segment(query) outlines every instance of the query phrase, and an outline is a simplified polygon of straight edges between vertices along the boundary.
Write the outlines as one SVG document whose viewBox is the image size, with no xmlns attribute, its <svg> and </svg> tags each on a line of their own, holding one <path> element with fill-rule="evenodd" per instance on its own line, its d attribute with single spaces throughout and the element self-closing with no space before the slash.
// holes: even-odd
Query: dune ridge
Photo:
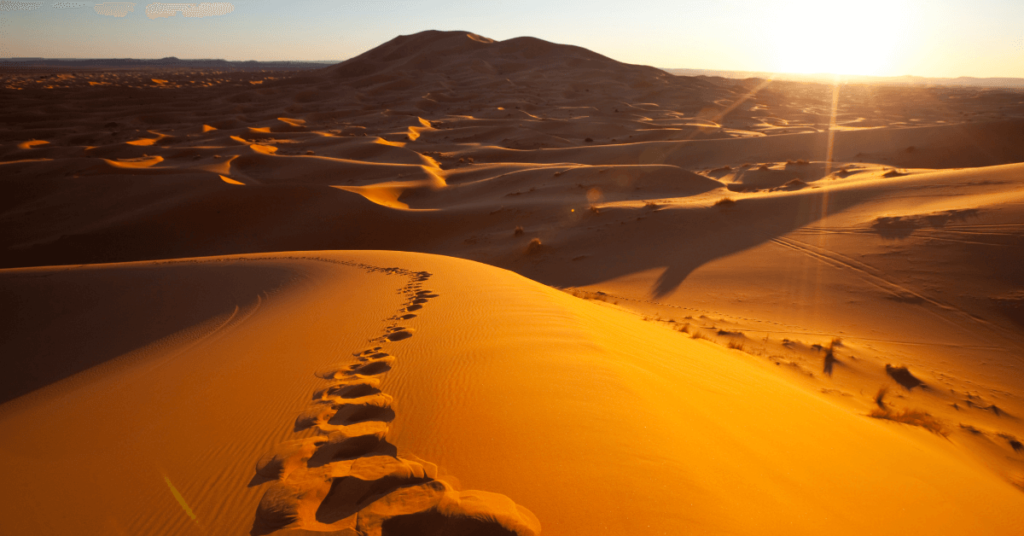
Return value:
<svg viewBox="0 0 1024 536">
<path fill-rule="evenodd" d="M 684 336 L 618 308 L 582 300 L 500 269 L 448 257 L 396 252 L 296 252 L 124 265 L 5 270 L 0 275 L 7 290 L 20 278 L 41 276 L 80 284 L 81 276 L 128 270 L 150 275 L 143 287 L 182 295 L 189 282 L 168 286 L 158 273 L 175 269 L 194 281 L 244 280 L 260 273 L 279 273 L 287 286 L 263 292 L 260 304 L 223 331 L 187 349 L 152 353 L 136 365 L 160 372 L 141 381 L 129 367 L 99 377 L 100 384 L 71 383 L 61 399 L 41 398 L 29 405 L 5 406 L 3 448 L 20 456 L 10 478 L 23 485 L 58 473 L 84 459 L 119 459 L 129 470 L 63 484 L 70 490 L 101 489 L 107 493 L 83 493 L 71 519 L 81 533 L 141 530 L 150 534 L 323 532 L 400 534 L 486 523 L 497 533 L 534 533 L 543 522 L 546 534 L 615 534 L 641 523 L 654 533 L 707 532 L 813 533 L 829 528 L 840 533 L 978 529 L 991 534 L 1013 534 L 1020 521 L 1020 492 L 932 434 L 852 412 L 745 354 Z M 56 532 L 65 522 L 32 515 L 42 506 L 29 495 L 1 506 L 29 514 L 6 516 L 19 531 Z M 180 388 L 181 374 L 209 376 L 212 390 L 193 383 L 187 396 L 137 398 L 140 392 L 167 393 Z M 100 428 L 74 419 L 96 411 L 97 404 L 117 416 Z M 189 518 L 166 487 L 171 481 L 196 518 Z M 56 404 L 74 400 L 76 409 L 47 420 Z M 70 452 L 52 437 L 72 433 L 79 447 Z M 48 290 L 46 285 L 17 291 L 30 298 Z M 98 508 L 108 497 L 126 502 L 115 509 Z M 260 392 L 257 408 L 238 392 Z M 146 415 L 152 425 L 139 430 L 134 415 Z M 527 497 L 530 514 L 507 497 Z M 214 414 L 197 419 L 195 403 Z M 188 430 L 180 436 L 153 432 L 163 429 Z M 96 337 L 119 332 L 109 323 Z M 149 478 L 153 461 L 165 471 Z M 502 493 L 458 491 L 463 486 Z M 814 483 L 831 482 L 827 495 Z M 252 288 L 273 288 L 273 279 Z"/>
<path fill-rule="evenodd" d="M 575 534 L 797 534 L 1018 533 L 1024 497 L 1024 361 L 1024 93 L 1015 89 L 883 86 L 675 76 L 655 68 L 624 64 L 583 49 L 527 38 L 498 41 L 468 32 L 425 32 L 400 37 L 336 66 L 298 72 L 141 71 L 98 73 L 0 73 L 0 303 L 5 374 L 0 380 L 0 451 L 9 457 L 11 490 L 0 503 L 0 515 L 18 533 L 47 534 L 407 534 L 452 532 Z M 55 489 L 74 500 L 48 510 Z"/>
</svg>

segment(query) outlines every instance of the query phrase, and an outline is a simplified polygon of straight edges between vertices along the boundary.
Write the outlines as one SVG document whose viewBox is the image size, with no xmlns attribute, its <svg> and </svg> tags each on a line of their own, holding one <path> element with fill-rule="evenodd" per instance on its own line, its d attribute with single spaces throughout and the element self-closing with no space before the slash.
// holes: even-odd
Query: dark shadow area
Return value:
<svg viewBox="0 0 1024 536">
<path fill-rule="evenodd" d="M 358 398 L 371 395 L 376 394 L 381 392 L 379 388 L 366 384 L 356 384 L 354 385 L 344 385 L 330 388 L 328 391 L 328 395 L 337 396 L 343 398 Z"/>
<path fill-rule="evenodd" d="M 351 368 L 352 373 L 367 376 L 381 374 L 392 369 L 390 362 L 384 361 L 375 361 L 364 365 L 353 365 Z"/>
<path fill-rule="evenodd" d="M 387 476 L 377 480 L 367 481 L 352 477 L 344 477 L 335 479 L 329 492 L 320 505 L 316 512 L 317 521 L 328 524 L 342 520 L 358 512 L 373 502 L 397 489 L 423 483 L 432 480 L 428 477 L 418 478 L 414 477 L 402 478 L 391 476 Z"/>
<path fill-rule="evenodd" d="M 905 367 L 895 367 L 889 364 L 886 364 L 885 369 L 887 374 L 903 387 L 909 390 L 911 390 L 916 387 L 927 388 L 926 384 L 915 376 Z"/>
<path fill-rule="evenodd" d="M 254 473 L 253 477 L 247 485 L 247 487 L 253 487 L 269 482 L 277 480 L 274 478 L 267 477 L 258 473 Z"/>
<path fill-rule="evenodd" d="M 404 340 L 412 337 L 412 333 L 408 331 L 402 330 L 387 334 L 385 338 L 393 342 Z"/>
<path fill-rule="evenodd" d="M 436 511 L 429 511 L 420 513 L 398 516 L 385 520 L 382 526 L 382 536 L 516 536 L 515 532 L 504 527 L 496 522 L 462 516 L 454 517 L 446 516 Z"/>
<path fill-rule="evenodd" d="M 832 376 L 834 367 L 838 362 L 831 348 L 826 350 L 824 358 L 823 372 L 828 376 Z"/>
<path fill-rule="evenodd" d="M 674 291 L 694 270 L 716 259 L 755 247 L 813 222 L 825 215 L 842 211 L 858 203 L 858 198 L 810 193 L 804 195 L 736 201 L 728 210 L 714 207 L 702 210 L 685 210 L 675 214 L 667 213 L 662 219 L 661 227 L 665 242 L 650 250 L 630 251 L 631 262 L 627 274 L 658 266 L 666 266 L 652 290 L 653 297 L 662 297 Z M 618 273 L 586 279 L 594 279 L 586 282 L 576 281 L 572 286 L 583 286 L 626 274 Z M 688 228 L 711 228 L 710 234 L 685 233 Z M 718 225 L 709 226 L 705 223 L 709 218 Z M 672 243 L 671 248 L 666 247 L 668 241 Z"/>
<path fill-rule="evenodd" d="M 292 275 L 278 267 L 214 263 L 190 263 L 156 266 L 118 266 L 73 270 L 47 269 L 0 273 L 0 322 L 4 333 L 0 340 L 0 403 L 6 402 L 208 321 L 204 329 L 216 329 L 216 324 L 225 322 L 237 311 L 242 315 L 256 305 L 260 294 L 286 284 Z"/>
<path fill-rule="evenodd" d="M 336 413 L 329 419 L 329 423 L 335 425 L 348 425 L 366 421 L 376 421 L 389 422 L 393 421 L 395 417 L 395 413 L 391 407 L 385 407 L 372 405 L 352 404 L 347 404 L 339 407 Z"/>
<path fill-rule="evenodd" d="M 1016 419 L 1014 417 L 998 406 L 994 404 L 985 405 L 977 403 L 971 400 L 966 400 L 965 405 L 971 408 L 992 412 L 996 417 L 1007 417 L 1012 419 Z"/>
<path fill-rule="evenodd" d="M 323 466 L 333 461 L 350 460 L 366 456 L 388 456 L 397 457 L 397 448 L 386 440 L 373 436 L 359 436 L 347 440 L 340 444 L 334 444 L 326 443 L 316 450 L 307 463 L 307 467 L 312 468 Z"/>
<path fill-rule="evenodd" d="M 921 227 L 919 221 L 912 219 L 907 219 L 897 216 L 895 217 L 879 217 L 872 226 L 872 229 L 883 238 L 892 239 L 904 239 L 908 237 L 917 229 Z"/>
<path fill-rule="evenodd" d="M 904 216 L 890 216 L 877 218 L 872 228 L 879 236 L 889 239 L 904 239 L 910 236 L 915 230 L 924 228 L 941 229 L 951 222 L 964 222 L 979 215 L 979 211 L 975 209 L 964 209 L 962 210 L 952 210 L 933 213 Z"/>
</svg>

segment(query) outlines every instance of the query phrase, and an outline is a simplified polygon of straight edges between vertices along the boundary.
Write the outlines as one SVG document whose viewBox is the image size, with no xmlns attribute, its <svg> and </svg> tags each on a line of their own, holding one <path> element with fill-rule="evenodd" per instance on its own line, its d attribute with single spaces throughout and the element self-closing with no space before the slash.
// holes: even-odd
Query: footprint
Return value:
<svg viewBox="0 0 1024 536">
<path fill-rule="evenodd" d="M 372 376 L 382 374 L 392 369 L 393 356 L 391 359 L 384 358 L 384 359 L 377 360 L 364 364 L 351 365 L 349 373 L 351 375 Z"/>
<path fill-rule="evenodd" d="M 347 368 L 343 371 L 339 371 L 339 375 L 344 375 L 344 379 L 336 381 L 326 388 L 321 389 L 314 393 L 313 400 L 323 402 L 331 402 L 333 397 L 338 397 L 338 392 L 343 389 L 354 388 L 359 387 L 365 390 L 373 390 L 379 391 L 380 378 L 371 376 L 354 378 L 349 376 L 351 371 Z"/>
<path fill-rule="evenodd" d="M 308 458 L 307 466 L 311 468 L 319 467 L 336 460 L 355 458 L 373 453 L 380 454 L 394 453 L 398 450 L 384 440 L 389 428 L 387 423 L 382 421 L 365 421 L 342 427 L 331 433 L 322 441 L 315 446 L 315 452 Z"/>
<path fill-rule="evenodd" d="M 389 399 L 386 404 L 378 404 L 378 400 L 365 403 L 339 405 L 336 411 L 325 424 L 318 425 L 321 430 L 330 432 L 338 430 L 331 427 L 346 426 L 368 421 L 391 422 L 395 417 L 395 413 L 390 404 L 390 397 L 386 397 Z"/>
<path fill-rule="evenodd" d="M 319 423 L 325 423 L 332 417 L 335 411 L 330 405 L 321 403 L 313 406 L 300 414 L 295 420 L 293 430 L 297 432 L 311 428 Z"/>
<path fill-rule="evenodd" d="M 392 326 L 385 329 L 385 334 L 376 340 L 396 342 L 410 338 L 412 335 L 412 331 L 410 328 L 399 326 Z"/>
<path fill-rule="evenodd" d="M 366 355 L 359 358 L 360 361 L 364 361 L 380 359 L 391 356 L 389 353 L 383 352 L 377 352 L 372 354 Z"/>
<path fill-rule="evenodd" d="M 334 524 L 348 518 L 358 518 L 359 512 L 377 500 L 401 488 L 425 483 L 436 477 L 436 466 L 427 465 L 417 462 L 389 456 L 372 456 L 349 461 L 339 461 L 328 465 L 330 475 L 334 478 L 325 496 L 315 510 L 315 520 L 321 523 Z M 352 519 L 353 525 L 357 525 L 358 519 Z"/>
<path fill-rule="evenodd" d="M 415 502 L 408 496 L 416 492 L 411 490 L 402 496 L 397 494 L 392 501 L 390 496 L 373 504 L 360 519 L 360 525 L 367 534 L 387 534 L 393 536 L 407 536 L 429 534 L 478 534 L 510 536 L 524 536 L 535 535 L 540 532 L 540 521 L 530 512 L 503 495 L 482 491 L 472 491 L 458 492 L 448 486 L 435 507 L 418 512 L 404 513 L 412 509 L 404 505 Z M 378 532 L 372 515 L 379 511 L 381 515 L 380 533 Z"/>
<path fill-rule="evenodd" d="M 326 390 L 325 396 L 336 397 L 344 399 L 352 399 L 375 395 L 381 393 L 380 389 L 376 386 L 368 383 L 356 383 L 358 384 L 343 385 L 332 387 Z"/>
<path fill-rule="evenodd" d="M 328 371 L 317 373 L 316 375 L 322 379 L 335 381 L 335 385 L 340 385 L 343 383 L 357 383 L 363 380 L 362 379 L 352 378 L 354 365 L 349 365 L 344 367 L 328 369 Z"/>
<path fill-rule="evenodd" d="M 431 478 L 424 472 L 418 473 L 389 475 L 377 480 L 367 481 L 357 478 L 341 478 L 334 481 L 328 494 L 317 510 L 316 515 L 317 521 L 328 524 L 352 517 L 356 518 L 356 526 L 358 527 L 361 512 L 376 501 L 398 490 L 419 484 L 431 483 Z"/>
<path fill-rule="evenodd" d="M 385 337 L 390 341 L 395 342 L 407 339 L 412 337 L 412 333 L 406 330 L 393 332 Z"/>
<path fill-rule="evenodd" d="M 293 471 L 305 467 L 305 462 L 314 455 L 318 446 L 327 442 L 327 438 L 319 437 L 285 442 L 276 446 L 273 451 L 263 456 L 256 464 L 256 473 L 266 478 L 275 479 L 284 479 Z"/>
</svg>

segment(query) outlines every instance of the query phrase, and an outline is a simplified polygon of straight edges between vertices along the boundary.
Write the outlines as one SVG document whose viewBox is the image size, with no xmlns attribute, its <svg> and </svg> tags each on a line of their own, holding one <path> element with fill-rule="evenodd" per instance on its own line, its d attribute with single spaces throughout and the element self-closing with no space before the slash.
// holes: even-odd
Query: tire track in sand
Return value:
<svg viewBox="0 0 1024 536">
<path fill-rule="evenodd" d="M 353 353 L 355 362 L 317 375 L 329 383 L 313 395 L 313 404 L 295 419 L 295 431 L 315 429 L 318 436 L 281 443 L 257 461 L 254 482 L 271 482 L 258 506 L 251 534 L 308 534 L 307 531 L 348 536 L 471 534 L 531 536 L 541 532 L 537 517 L 504 495 L 481 491 L 458 491 L 437 477 L 437 466 L 428 462 L 402 458 L 386 438 L 390 423 L 395 417 L 391 396 L 380 390 L 381 377 L 394 367 L 398 359 L 388 350 L 415 335 L 413 330 L 399 323 L 417 316 L 431 300 L 439 295 L 421 287 L 433 274 L 396 268 L 383 268 L 353 262 L 331 261 L 377 272 L 408 277 L 410 281 L 398 291 L 408 298 L 381 335 L 368 341 L 369 346 Z"/>
<path fill-rule="evenodd" d="M 780 237 L 771 240 L 778 245 L 790 249 L 838 269 L 849 270 L 868 283 L 901 300 L 927 305 L 926 310 L 935 317 L 960 329 L 966 329 L 964 324 L 973 324 L 1019 349 L 1024 349 L 1014 336 L 1013 332 L 987 321 L 953 305 L 922 294 L 889 279 L 881 271 L 836 252 L 815 246 L 797 240 Z"/>
</svg>

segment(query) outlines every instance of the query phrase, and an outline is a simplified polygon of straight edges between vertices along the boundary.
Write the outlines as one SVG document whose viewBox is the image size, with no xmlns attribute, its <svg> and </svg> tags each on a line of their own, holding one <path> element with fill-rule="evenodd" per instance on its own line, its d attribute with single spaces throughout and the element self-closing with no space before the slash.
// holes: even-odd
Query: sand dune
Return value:
<svg viewBox="0 0 1024 536">
<path fill-rule="evenodd" d="M 5 315 L 0 347 L 8 373 L 0 378 L 0 449 L 13 462 L 0 516 L 18 534 L 332 534 L 605 534 L 1018 533 L 1024 504 L 1024 375 L 1024 93 L 1005 89 L 839 85 L 679 76 L 532 38 L 497 41 L 466 32 L 425 32 L 400 37 L 336 66 L 301 73 L 119 72 L 33 78 L 21 72 L 3 76 L 0 116 L 0 304 Z M 53 494 L 75 498 L 53 507 Z"/>
<path fill-rule="evenodd" d="M 644 321 L 631 314 L 579 299 L 486 265 L 442 257 L 384 252 L 247 256 L 84 267 L 8 270 L 3 273 L 3 288 L 36 312 L 6 320 L 23 336 L 5 344 L 5 354 L 23 355 L 37 337 L 52 341 L 32 354 L 61 362 L 71 347 L 95 348 L 92 367 L 5 405 L 2 419 L 11 485 L 32 489 L 37 481 L 59 482 L 63 492 L 77 497 L 55 518 L 42 498 L 28 494 L 5 501 L 7 526 L 20 533 L 57 532 L 71 526 L 86 533 L 265 533 L 282 526 L 318 531 L 358 528 L 365 533 L 418 534 L 437 523 L 496 524 L 520 534 L 534 534 L 542 521 L 545 533 L 613 534 L 633 530 L 668 534 L 683 531 L 786 533 L 828 530 L 842 533 L 971 530 L 1010 535 L 1020 523 L 1021 492 L 957 454 L 956 447 L 920 429 L 900 428 L 848 412 L 822 394 L 809 394 L 760 360 Z M 42 332 L 32 316 L 52 316 L 64 288 L 76 289 L 85 305 L 74 307 L 98 326 L 86 328 L 78 317 L 58 317 Z M 86 293 L 124 296 L 120 302 L 96 301 Z M 66 478 L 76 467 L 89 469 L 89 478 Z M 82 330 L 77 337 L 51 337 L 71 328 Z M 140 326 L 128 331 L 118 315 Z M 195 327 L 174 331 L 183 321 Z M 104 414 L 99 424 L 86 416 Z"/>
</svg>

